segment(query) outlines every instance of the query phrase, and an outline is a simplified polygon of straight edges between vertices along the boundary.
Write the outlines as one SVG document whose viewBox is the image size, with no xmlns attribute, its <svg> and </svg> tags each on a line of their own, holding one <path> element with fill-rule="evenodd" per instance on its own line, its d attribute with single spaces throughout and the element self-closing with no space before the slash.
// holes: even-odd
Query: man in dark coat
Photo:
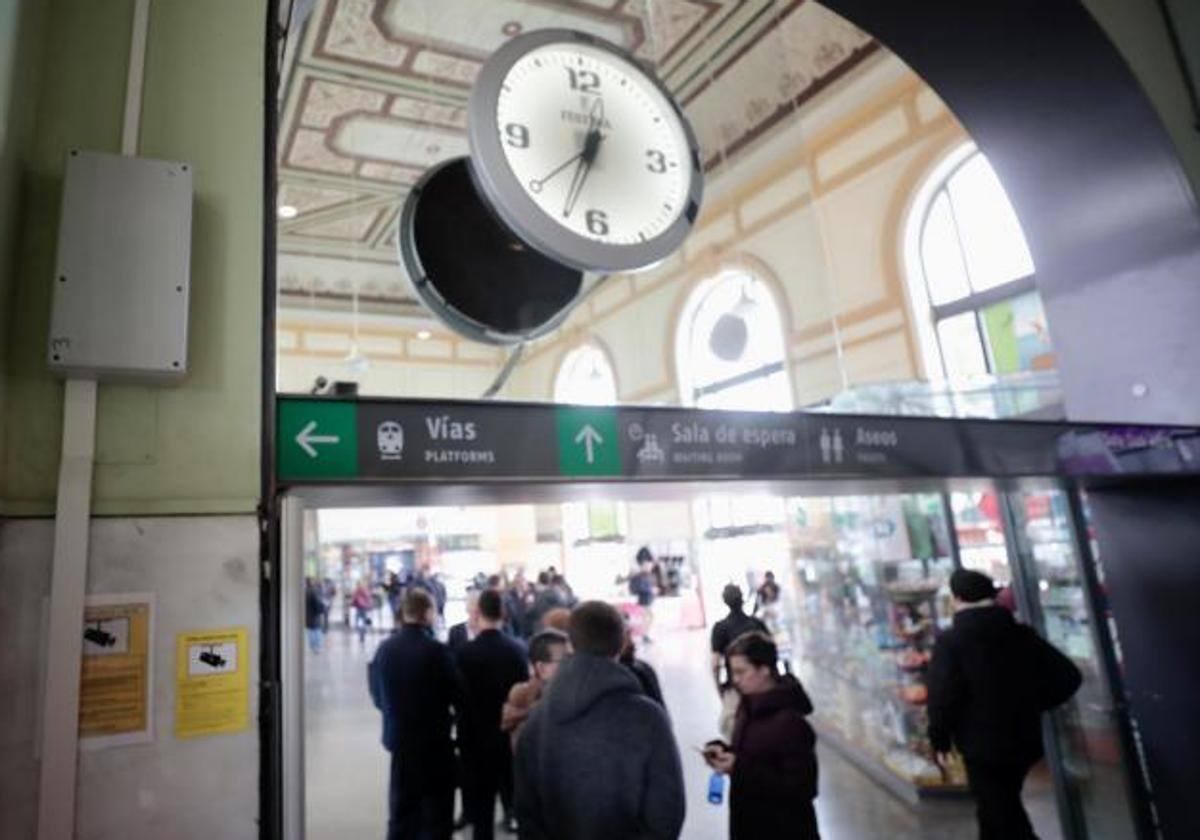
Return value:
<svg viewBox="0 0 1200 840">
<path fill-rule="evenodd" d="M 436 605 L 427 591 L 411 587 L 406 593 L 402 607 L 402 627 L 380 644 L 368 670 L 370 694 L 383 716 L 383 745 L 391 752 L 388 840 L 449 840 L 452 830 L 455 763 L 450 733 L 453 710 L 462 707 L 462 686 L 449 648 L 434 639 L 432 626 L 436 619 Z"/>
<path fill-rule="evenodd" d="M 519 830 L 521 840 L 666 840 L 680 836 L 686 807 L 680 759 L 665 711 L 645 695 L 635 677 L 617 662 L 624 638 L 623 618 L 613 606 L 593 600 L 579 605 L 570 616 L 569 634 L 574 654 L 563 661 L 543 698 L 530 715 L 518 738 L 516 761 L 516 787 Z"/>
<path fill-rule="evenodd" d="M 467 618 L 464 622 L 457 623 L 451 626 L 448 631 L 447 644 L 453 653 L 457 653 L 478 634 L 478 601 L 480 593 L 479 589 L 472 588 L 467 591 L 465 603 Z"/>
<path fill-rule="evenodd" d="M 653 667 L 647 662 L 637 656 L 637 649 L 632 637 L 631 628 L 626 623 L 624 644 L 618 661 L 629 670 L 639 682 L 645 694 L 665 709 L 665 701 L 657 675 Z"/>
<path fill-rule="evenodd" d="M 719 693 L 726 687 L 721 678 L 721 670 L 725 663 L 725 651 L 734 640 L 748 632 L 759 632 L 769 635 L 769 630 L 761 620 L 745 613 L 742 590 L 736 584 L 728 584 L 723 588 L 722 598 L 729 611 L 726 617 L 717 622 L 712 628 L 710 641 L 712 671 Z"/>
<path fill-rule="evenodd" d="M 460 728 L 460 742 L 464 760 L 467 819 L 473 825 L 473 840 L 490 840 L 493 836 L 495 798 L 499 792 L 505 811 L 505 827 L 514 831 L 511 810 L 513 795 L 512 757 L 509 738 L 501 729 L 501 710 L 513 686 L 525 680 L 529 672 L 528 658 L 523 645 L 502 630 L 504 619 L 502 595 L 495 589 L 485 589 L 478 597 L 477 636 L 458 651 L 457 660 L 466 686 L 468 700 Z"/>
<path fill-rule="evenodd" d="M 995 603 L 996 591 L 992 579 L 978 572 L 960 569 L 951 576 L 950 585 L 956 608 L 953 627 L 938 638 L 930 665 L 928 707 L 930 740 L 941 762 L 955 745 L 964 757 L 971 791 L 976 801 L 981 840 L 1029 840 L 1036 837 L 1021 801 L 1021 790 L 1026 775 L 1043 754 L 1041 714 L 1067 701 L 1081 685 L 1082 676 L 1074 664 L 1027 626 L 1017 623 L 1010 612 Z"/>
</svg>

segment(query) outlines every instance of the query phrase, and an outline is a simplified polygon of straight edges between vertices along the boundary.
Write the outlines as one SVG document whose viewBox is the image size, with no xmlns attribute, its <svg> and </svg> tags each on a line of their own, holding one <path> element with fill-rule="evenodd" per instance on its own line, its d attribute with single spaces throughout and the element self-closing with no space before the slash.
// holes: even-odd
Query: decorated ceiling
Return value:
<svg viewBox="0 0 1200 840">
<path fill-rule="evenodd" d="M 811 0 L 317 0 L 303 24 L 293 29 L 283 79 L 279 155 L 279 204 L 290 217 L 279 219 L 280 289 L 284 299 L 346 299 L 356 290 L 361 302 L 406 305 L 412 301 L 395 253 L 395 221 L 408 190 L 427 168 L 442 160 L 466 154 L 466 105 L 472 83 L 484 59 L 508 38 L 533 29 L 564 27 L 593 33 L 621 45 L 652 66 L 685 109 L 695 129 L 709 174 L 728 164 L 755 141 L 877 49 L 870 37 Z"/>
</svg>

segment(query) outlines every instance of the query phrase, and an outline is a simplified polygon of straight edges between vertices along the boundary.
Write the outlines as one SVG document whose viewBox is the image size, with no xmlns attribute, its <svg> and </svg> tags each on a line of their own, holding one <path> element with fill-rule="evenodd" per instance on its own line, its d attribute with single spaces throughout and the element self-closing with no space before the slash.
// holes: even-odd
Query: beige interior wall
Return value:
<svg viewBox="0 0 1200 840">
<path fill-rule="evenodd" d="M 27 170 L 34 140 L 42 58 L 46 40 L 45 3 L 0 3 L 0 464 L 4 464 L 5 446 L 4 424 L 6 388 L 6 378 L 2 373 L 7 365 L 12 291 L 16 283 L 16 256 L 23 223 L 21 208 L 22 192 L 29 189 Z M 0 468 L 0 505 L 7 496 L 7 474 Z"/>
<path fill-rule="evenodd" d="M 707 203 L 695 231 L 677 255 L 650 273 L 608 278 L 555 335 L 534 345 L 502 394 L 513 399 L 551 399 L 556 371 L 568 351 L 586 340 L 603 345 L 614 362 L 621 402 L 677 404 L 679 396 L 674 350 L 676 333 L 690 290 L 726 266 L 741 264 L 768 282 L 781 306 L 796 405 L 819 403 L 848 386 L 922 377 L 924 369 L 910 311 L 901 256 L 903 232 L 913 194 L 935 164 L 969 138 L 936 96 L 915 76 L 906 72 L 815 133 L 800 120 L 787 128 L 795 140 L 767 162 L 751 157 L 719 175 L 709 189 L 718 196 Z"/>
<path fill-rule="evenodd" d="M 518 400 L 552 400 L 556 374 L 567 352 L 586 340 L 602 346 L 613 363 L 621 403 L 677 404 L 680 400 L 675 359 L 676 332 L 690 292 L 725 266 L 742 265 L 768 282 L 782 310 L 789 365 L 797 407 L 819 403 L 849 386 L 922 377 L 924 368 L 909 307 L 900 252 L 909 203 L 929 170 L 968 137 L 935 94 L 896 58 L 882 52 L 855 75 L 840 83 L 709 178 L 702 217 L 681 250 L 653 271 L 605 278 L 557 331 L 529 346 L 500 397 Z M 477 398 L 491 382 L 505 359 L 503 350 L 459 339 L 442 330 L 423 343 L 414 336 L 425 325 L 377 316 L 360 318 L 359 347 L 372 360 L 369 370 L 356 375 L 343 364 L 353 336 L 352 318 L 285 308 L 279 315 L 279 390 L 306 393 L 317 376 L 359 382 L 362 395 Z"/>
</svg>

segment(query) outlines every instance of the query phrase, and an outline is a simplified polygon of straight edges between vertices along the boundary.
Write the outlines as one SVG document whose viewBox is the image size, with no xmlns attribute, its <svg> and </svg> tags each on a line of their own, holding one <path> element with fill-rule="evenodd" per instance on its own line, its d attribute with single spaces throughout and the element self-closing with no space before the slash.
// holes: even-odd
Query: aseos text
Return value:
<svg viewBox="0 0 1200 840">
<path fill-rule="evenodd" d="M 476 424 L 472 422 L 462 422 L 453 420 L 448 414 L 434 417 L 425 417 L 425 423 L 429 434 L 432 440 L 473 441 L 477 438 Z"/>
<path fill-rule="evenodd" d="M 894 448 L 899 445 L 898 432 L 892 430 L 870 430 L 859 427 L 856 431 L 855 443 L 859 446 Z"/>
</svg>

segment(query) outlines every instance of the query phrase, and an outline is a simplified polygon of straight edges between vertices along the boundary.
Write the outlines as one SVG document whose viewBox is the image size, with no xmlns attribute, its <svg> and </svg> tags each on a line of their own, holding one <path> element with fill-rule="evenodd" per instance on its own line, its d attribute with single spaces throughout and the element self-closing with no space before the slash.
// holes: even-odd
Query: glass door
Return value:
<svg viewBox="0 0 1200 840">
<path fill-rule="evenodd" d="M 1068 492 L 1058 489 L 1046 491 L 1020 491 L 1006 495 L 1021 592 L 1021 608 L 1044 637 L 1072 659 L 1084 675 L 1083 685 L 1073 699 L 1052 716 L 1048 759 L 1057 766 L 1060 805 L 1068 835 L 1093 840 L 1135 840 L 1138 836 L 1127 769 L 1125 742 L 1104 657 L 1112 645 L 1105 628 L 1097 626 L 1087 578 L 1083 571 Z"/>
</svg>

